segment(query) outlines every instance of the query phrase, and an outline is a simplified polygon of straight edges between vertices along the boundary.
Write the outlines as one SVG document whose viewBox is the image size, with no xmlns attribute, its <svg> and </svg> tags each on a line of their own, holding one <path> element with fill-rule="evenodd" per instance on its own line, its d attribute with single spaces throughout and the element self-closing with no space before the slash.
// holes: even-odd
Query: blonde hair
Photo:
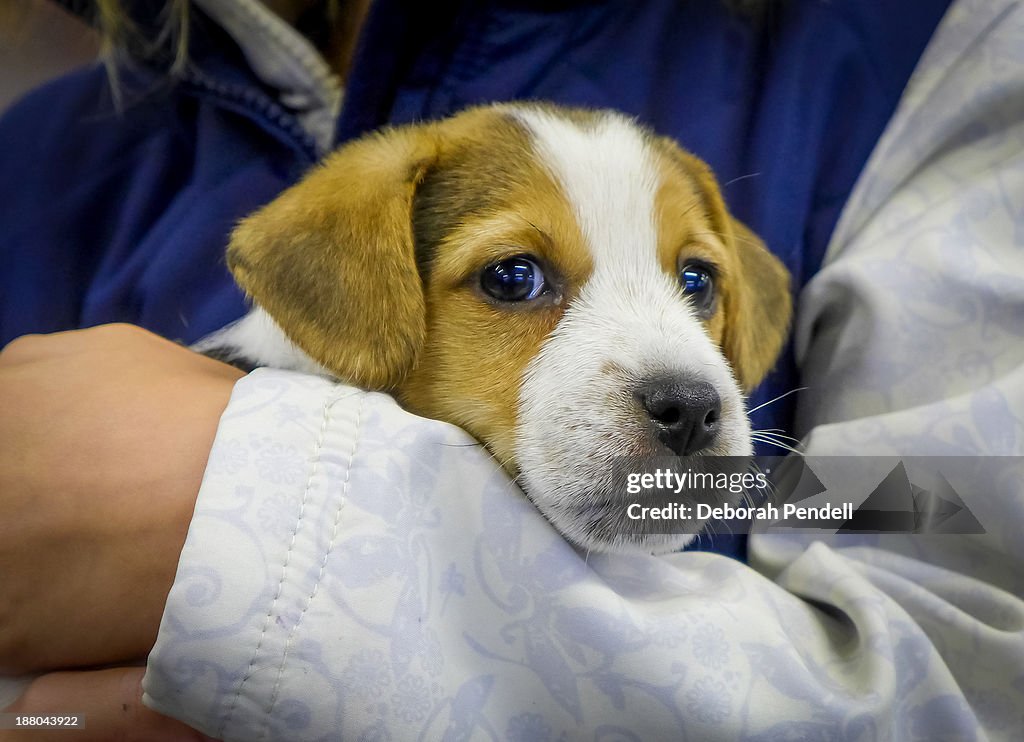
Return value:
<svg viewBox="0 0 1024 742">
<path fill-rule="evenodd" d="M 186 0 L 167 0 L 160 14 L 158 32 L 154 38 L 147 38 L 127 15 L 120 0 L 95 0 L 96 11 L 92 21 L 100 34 L 101 44 L 101 55 L 112 76 L 116 77 L 118 63 L 127 63 L 131 58 L 149 60 L 166 53 L 167 48 L 171 51 L 171 74 L 181 73 L 187 61 L 190 1 Z"/>
<path fill-rule="evenodd" d="M 123 0 L 93 0 L 91 16 L 83 14 L 82 19 L 96 30 L 99 40 L 99 56 L 107 70 L 115 98 L 120 101 L 119 68 L 129 67 L 135 62 L 160 61 L 172 76 L 180 74 L 184 69 L 188 59 L 190 0 L 165 0 L 159 15 L 155 20 L 156 33 L 144 33 L 129 16 L 125 10 Z M 31 13 L 30 0 L 0 0 L 0 44 L 17 41 L 19 32 L 25 29 Z"/>
</svg>

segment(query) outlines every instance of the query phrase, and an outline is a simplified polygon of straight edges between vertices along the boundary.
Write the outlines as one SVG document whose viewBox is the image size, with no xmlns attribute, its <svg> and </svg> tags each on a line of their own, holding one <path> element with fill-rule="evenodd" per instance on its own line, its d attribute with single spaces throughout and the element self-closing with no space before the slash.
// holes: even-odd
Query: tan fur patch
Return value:
<svg viewBox="0 0 1024 742">
<path fill-rule="evenodd" d="M 499 118 L 476 130 L 476 135 L 451 142 L 448 155 L 422 187 L 418 202 L 417 236 L 431 248 L 426 294 L 428 343 L 409 377 L 398 387 L 399 398 L 412 410 L 459 424 L 487 443 L 503 466 L 511 463 L 522 373 L 560 319 L 575 290 L 585 282 L 592 269 L 591 257 L 565 195 L 532 153 L 529 137 L 519 124 L 494 113 Z M 523 305 L 501 305 L 488 298 L 479 287 L 479 273 L 488 264 L 523 253 L 537 258 L 551 286 L 552 295 Z"/>
</svg>

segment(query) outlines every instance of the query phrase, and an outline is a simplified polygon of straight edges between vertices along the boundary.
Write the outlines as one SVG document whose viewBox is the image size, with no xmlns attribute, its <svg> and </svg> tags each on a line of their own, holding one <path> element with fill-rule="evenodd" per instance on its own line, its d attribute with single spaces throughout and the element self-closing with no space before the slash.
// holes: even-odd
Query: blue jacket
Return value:
<svg viewBox="0 0 1024 742">
<path fill-rule="evenodd" d="M 723 0 L 555 0 L 494 0 L 487 2 L 375 0 L 357 50 L 334 140 L 338 144 L 383 124 L 441 117 L 478 102 L 528 98 L 625 110 L 698 154 L 715 168 L 732 211 L 759 233 L 793 273 L 795 291 L 818 269 L 837 217 L 949 0 L 920 0 L 886 6 L 854 0 L 765 0 L 756 16 L 729 10 Z M 174 84 L 156 62 L 125 75 L 125 110 L 115 113 L 105 70 L 98 65 L 75 72 L 31 94 L 5 114 L 0 130 L 0 344 L 27 332 L 47 332 L 119 320 L 135 323 L 189 343 L 242 315 L 245 302 L 224 267 L 223 252 L 231 225 L 297 179 L 320 156 L 316 144 L 255 73 L 227 33 L 199 11 L 193 13 L 189 70 Z M 789 352 L 751 400 L 755 406 L 799 385 Z M 754 427 L 788 427 L 791 406 L 786 399 L 754 414 Z M 150 6 L 159 0 L 137 0 L 137 12 L 143 23 L 155 17 Z M 66 0 L 87 11 L 89 0 Z"/>
</svg>

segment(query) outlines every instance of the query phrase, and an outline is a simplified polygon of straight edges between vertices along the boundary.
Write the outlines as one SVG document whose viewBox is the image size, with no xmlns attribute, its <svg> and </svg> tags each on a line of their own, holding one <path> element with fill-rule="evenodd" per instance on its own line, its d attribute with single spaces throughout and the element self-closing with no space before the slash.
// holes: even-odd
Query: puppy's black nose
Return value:
<svg viewBox="0 0 1024 742">
<path fill-rule="evenodd" d="M 671 378 L 648 381 L 640 385 L 635 393 L 653 424 L 658 440 L 677 455 L 685 456 L 700 451 L 712 443 L 718 431 L 721 412 L 721 399 L 715 387 L 708 382 Z"/>
</svg>

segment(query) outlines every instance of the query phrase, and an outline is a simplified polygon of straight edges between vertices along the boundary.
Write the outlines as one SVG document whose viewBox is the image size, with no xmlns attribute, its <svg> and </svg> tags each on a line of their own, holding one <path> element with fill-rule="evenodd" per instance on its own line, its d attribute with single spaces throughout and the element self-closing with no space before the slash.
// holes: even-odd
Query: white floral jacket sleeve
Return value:
<svg viewBox="0 0 1024 742">
<path fill-rule="evenodd" d="M 411 416 L 385 397 L 286 372 L 259 370 L 239 382 L 222 421 L 145 681 L 147 703 L 214 736 L 232 740 L 757 740 L 1024 740 L 1024 469 L 1004 492 L 961 492 L 990 535 L 807 540 L 754 536 L 752 567 L 706 552 L 655 558 L 584 558 L 567 545 L 474 443 L 457 428 Z M 812 452 L 1024 454 L 1024 3 L 1001 0 L 957 1 L 940 28 L 840 223 L 827 265 L 807 288 L 797 329 L 810 400 L 803 413 Z"/>
</svg>

